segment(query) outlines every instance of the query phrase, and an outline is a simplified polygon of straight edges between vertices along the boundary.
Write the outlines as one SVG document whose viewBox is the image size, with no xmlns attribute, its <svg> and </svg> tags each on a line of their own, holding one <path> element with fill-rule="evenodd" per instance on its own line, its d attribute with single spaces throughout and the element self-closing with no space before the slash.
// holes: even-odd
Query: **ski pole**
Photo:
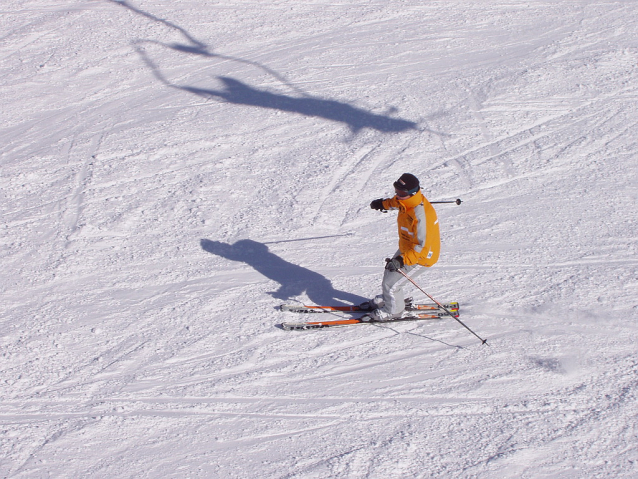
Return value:
<svg viewBox="0 0 638 479">
<path fill-rule="evenodd" d="M 457 200 L 441 201 L 433 201 L 429 203 L 431 204 L 452 204 L 461 205 L 462 201 L 461 199 L 455 199 Z M 382 213 L 387 213 L 387 210 L 382 210 L 381 209 Z"/>
<path fill-rule="evenodd" d="M 479 336 L 471 329 L 459 319 L 450 312 L 447 308 L 437 301 L 430 295 L 426 292 L 411 278 L 404 272 L 400 269 L 396 270 L 405 277 L 431 300 L 457 321 L 475 336 L 483 343 L 481 344 L 487 344 L 487 339 L 484 339 Z"/>
</svg>

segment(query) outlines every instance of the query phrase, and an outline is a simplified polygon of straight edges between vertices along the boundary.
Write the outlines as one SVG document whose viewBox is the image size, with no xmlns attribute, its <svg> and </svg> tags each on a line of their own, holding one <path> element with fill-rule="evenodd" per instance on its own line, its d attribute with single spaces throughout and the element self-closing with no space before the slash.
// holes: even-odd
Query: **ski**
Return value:
<svg viewBox="0 0 638 479">
<path fill-rule="evenodd" d="M 287 330 L 306 330 L 362 324 L 389 324 L 397 322 L 414 321 L 418 320 L 439 319 L 449 315 L 444 311 L 437 311 L 429 313 L 418 313 L 408 316 L 394 319 L 387 321 L 364 321 L 359 318 L 347 318 L 336 320 L 301 322 L 285 322 L 281 324 L 282 329 Z"/>
<path fill-rule="evenodd" d="M 362 309 L 357 305 L 338 306 L 308 305 L 283 304 L 279 306 L 282 311 L 300 313 L 319 313 L 340 312 L 363 313 L 368 312 L 368 310 Z M 438 311 L 443 310 L 436 304 L 426 304 L 406 302 L 406 310 L 411 311 Z M 449 302 L 443 305 L 445 308 L 453 312 L 458 312 L 460 308 L 458 302 Z"/>
</svg>

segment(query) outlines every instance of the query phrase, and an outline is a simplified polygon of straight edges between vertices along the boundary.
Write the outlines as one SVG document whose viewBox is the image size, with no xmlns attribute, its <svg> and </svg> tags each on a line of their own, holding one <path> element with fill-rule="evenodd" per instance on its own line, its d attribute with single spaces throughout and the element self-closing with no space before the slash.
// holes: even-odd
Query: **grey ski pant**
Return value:
<svg viewBox="0 0 638 479">
<path fill-rule="evenodd" d="M 384 302 L 383 311 L 395 315 L 401 313 L 405 308 L 405 298 L 403 288 L 410 281 L 397 271 L 393 272 L 385 269 L 382 284 L 382 291 Z M 426 266 L 418 265 L 403 266 L 402 270 L 412 279 L 414 279 L 422 274 L 426 270 Z M 395 256 L 400 255 L 398 251 Z"/>
</svg>

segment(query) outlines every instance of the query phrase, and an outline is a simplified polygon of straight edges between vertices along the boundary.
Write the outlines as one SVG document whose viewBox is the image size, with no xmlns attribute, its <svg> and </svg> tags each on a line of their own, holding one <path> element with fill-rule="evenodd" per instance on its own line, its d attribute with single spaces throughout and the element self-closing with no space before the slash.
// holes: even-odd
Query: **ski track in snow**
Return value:
<svg viewBox="0 0 638 479">
<path fill-rule="evenodd" d="M 386 2 L 226 2 L 93 0 L 74 5 L 33 0 L 7 0 L 2 4 L 0 165 L 1 279 L 0 477 L 170 477 L 385 478 L 430 477 L 507 478 L 638 477 L 637 243 L 638 11 L 636 2 Z M 284 332 L 275 325 L 298 316 L 275 310 L 283 302 L 355 302 L 378 293 L 384 258 L 396 250 L 395 216 L 369 210 L 370 200 L 392 194 L 392 182 L 405 170 L 417 174 L 430 200 L 463 198 L 462 206 L 439 205 L 443 247 L 441 260 L 420 281 L 435 298 L 461 302 L 461 319 L 490 343 L 484 347 L 453 319 L 299 332 Z"/>
</svg>

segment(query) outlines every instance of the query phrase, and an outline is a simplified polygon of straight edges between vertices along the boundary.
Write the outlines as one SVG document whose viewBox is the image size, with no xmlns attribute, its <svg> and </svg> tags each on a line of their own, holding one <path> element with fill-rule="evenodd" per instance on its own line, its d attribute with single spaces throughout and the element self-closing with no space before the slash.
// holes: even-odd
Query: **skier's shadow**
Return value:
<svg viewBox="0 0 638 479">
<path fill-rule="evenodd" d="M 360 304 L 365 298 L 349 293 L 335 289 L 330 280 L 320 274 L 303 267 L 291 263 L 271 252 L 265 244 L 246 239 L 231 244 L 205 239 L 201 239 L 201 248 L 208 252 L 231 260 L 244 262 L 266 277 L 280 284 L 279 290 L 268 293 L 275 298 L 286 301 L 294 298 L 305 292 L 312 303 L 319 304 Z"/>
</svg>

